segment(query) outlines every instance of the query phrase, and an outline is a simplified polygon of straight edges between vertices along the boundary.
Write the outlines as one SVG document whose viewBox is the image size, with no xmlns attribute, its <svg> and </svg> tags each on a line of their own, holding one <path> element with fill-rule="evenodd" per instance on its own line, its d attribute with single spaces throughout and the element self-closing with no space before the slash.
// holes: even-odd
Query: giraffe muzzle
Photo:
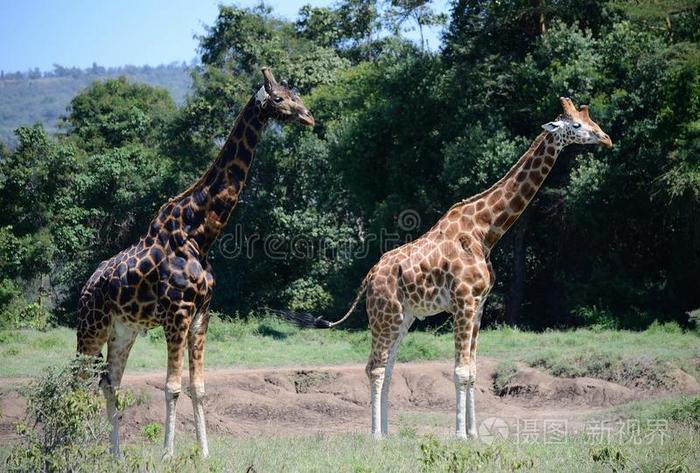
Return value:
<svg viewBox="0 0 700 473">
<path fill-rule="evenodd" d="M 315 120 L 311 114 L 307 111 L 303 111 L 299 113 L 298 117 L 298 121 L 302 124 L 310 126 L 314 126 L 315 124 Z"/>
</svg>

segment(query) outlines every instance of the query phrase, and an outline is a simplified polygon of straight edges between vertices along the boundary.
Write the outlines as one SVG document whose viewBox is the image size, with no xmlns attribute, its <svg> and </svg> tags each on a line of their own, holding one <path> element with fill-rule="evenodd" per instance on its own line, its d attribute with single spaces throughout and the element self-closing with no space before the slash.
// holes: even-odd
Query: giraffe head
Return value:
<svg viewBox="0 0 700 473">
<path fill-rule="evenodd" d="M 315 120 L 303 103 L 297 92 L 287 86 L 285 80 L 278 84 L 269 68 L 263 66 L 262 71 L 264 81 L 263 85 L 256 94 L 256 100 L 261 108 L 273 118 L 283 122 L 295 121 L 305 125 L 312 126 L 315 124 Z"/>
<path fill-rule="evenodd" d="M 578 111 L 569 98 L 561 97 L 560 99 L 564 112 L 555 121 L 547 123 L 542 126 L 545 130 L 552 134 L 563 147 L 571 143 L 584 144 L 599 144 L 608 148 L 612 148 L 612 142 L 609 136 L 590 118 L 588 105 L 582 105 Z"/>
</svg>

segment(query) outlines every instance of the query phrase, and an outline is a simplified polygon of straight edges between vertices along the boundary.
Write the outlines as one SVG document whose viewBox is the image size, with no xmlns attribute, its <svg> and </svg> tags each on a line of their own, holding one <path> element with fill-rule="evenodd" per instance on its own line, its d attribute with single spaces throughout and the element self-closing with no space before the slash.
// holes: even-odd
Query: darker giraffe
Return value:
<svg viewBox="0 0 700 473">
<path fill-rule="evenodd" d="M 107 370 L 101 383 L 107 400 L 107 413 L 112 426 L 111 441 L 113 454 L 119 454 L 119 414 L 115 408 L 116 395 L 130 350 L 138 333 L 157 326 L 164 328 L 168 354 L 167 378 L 165 387 L 166 407 L 165 456 L 173 454 L 176 403 L 181 390 L 181 376 L 185 346 L 188 346 L 191 393 L 197 434 L 202 456 L 208 456 L 208 449 L 202 400 L 204 395 L 203 360 L 205 339 L 208 323 L 208 307 L 214 285 L 214 279 L 207 257 L 209 250 L 231 215 L 246 181 L 259 137 L 268 120 L 294 121 L 313 126 L 314 120 L 297 94 L 275 80 L 270 70 L 263 67 L 264 84 L 241 111 L 227 140 L 214 163 L 192 186 L 163 205 L 143 236 L 132 246 L 100 264 L 81 291 L 77 335 L 77 349 L 79 353 L 100 356 L 103 344 L 108 343 Z"/>
<path fill-rule="evenodd" d="M 483 306 L 495 280 L 489 257 L 494 246 L 524 211 L 551 170 L 561 150 L 570 143 L 612 145 L 611 140 L 589 116 L 587 105 L 577 110 L 568 98 L 561 98 L 564 113 L 555 121 L 542 125 L 546 131 L 538 136 L 529 149 L 504 177 L 487 190 L 456 204 L 426 233 L 414 241 L 385 253 L 377 264 L 369 271 L 351 308 L 339 321 L 331 323 L 307 314 L 282 313 L 289 319 L 303 326 L 329 328 L 340 324 L 351 314 L 365 289 L 367 293 L 366 305 L 372 337 L 372 347 L 366 370 L 371 387 L 372 432 L 377 438 L 388 434 L 388 399 L 393 367 L 398 346 L 415 319 L 433 315 L 446 311 L 454 316 L 455 343 L 456 433 L 458 437 L 476 437 L 474 390 L 476 371 L 476 347 Z"/>
</svg>

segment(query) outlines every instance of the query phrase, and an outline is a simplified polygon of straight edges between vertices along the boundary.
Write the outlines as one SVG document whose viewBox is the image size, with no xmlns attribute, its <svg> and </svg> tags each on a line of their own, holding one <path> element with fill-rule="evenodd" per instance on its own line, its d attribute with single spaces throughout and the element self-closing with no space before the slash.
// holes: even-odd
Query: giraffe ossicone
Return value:
<svg viewBox="0 0 700 473">
<path fill-rule="evenodd" d="M 203 364 L 205 337 L 209 320 L 208 307 L 214 285 L 214 277 L 206 255 L 233 212 L 246 181 L 261 132 L 270 119 L 313 126 L 315 121 L 296 92 L 276 82 L 269 68 L 262 68 L 263 86 L 251 98 L 239 114 L 227 139 L 216 160 L 192 186 L 162 206 L 144 234 L 133 245 L 100 264 L 82 289 L 79 300 L 77 347 L 78 353 L 101 357 L 102 346 L 107 343 L 107 371 L 100 382 L 107 401 L 107 414 L 112 427 L 110 436 L 111 450 L 116 456 L 120 454 L 119 440 L 120 414 L 116 407 L 116 397 L 129 353 L 137 335 L 144 330 L 159 326 L 164 328 L 168 352 L 167 376 L 165 385 L 166 411 L 164 458 L 173 454 L 176 406 L 181 389 L 181 378 L 186 346 L 189 357 L 190 391 L 197 437 L 201 454 L 206 457 L 208 450 L 203 404 L 205 394 Z"/>
<path fill-rule="evenodd" d="M 484 303 L 496 279 L 490 260 L 491 250 L 527 207 L 553 167 L 561 149 L 572 143 L 612 146 L 612 141 L 590 117 L 587 105 L 577 110 L 570 99 L 561 97 L 563 112 L 555 121 L 543 125 L 545 131 L 538 136 L 527 151 L 503 177 L 487 190 L 453 205 L 435 225 L 418 239 L 385 253 L 366 275 L 351 307 L 341 319 L 335 322 L 328 322 L 308 314 L 282 313 L 288 320 L 299 325 L 317 328 L 333 328 L 348 318 L 366 290 L 366 306 L 372 338 L 371 350 L 366 369 L 370 384 L 372 434 L 376 437 L 388 435 L 389 390 L 398 347 L 415 319 L 447 312 L 454 317 L 455 357 L 454 378 L 456 397 L 456 435 L 461 438 L 476 437 L 474 390 L 476 378 L 476 348 Z"/>
</svg>

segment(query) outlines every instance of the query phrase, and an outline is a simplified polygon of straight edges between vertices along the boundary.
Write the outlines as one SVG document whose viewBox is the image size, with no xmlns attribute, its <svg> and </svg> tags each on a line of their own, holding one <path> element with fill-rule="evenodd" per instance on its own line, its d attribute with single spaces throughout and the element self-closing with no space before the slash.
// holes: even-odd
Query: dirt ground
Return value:
<svg viewBox="0 0 700 473">
<path fill-rule="evenodd" d="M 298 369 L 214 369 L 206 371 L 207 400 L 205 406 L 209 431 L 214 434 L 241 436 L 264 434 L 285 436 L 298 434 L 311 435 L 369 431 L 369 386 L 362 364 Z M 511 424 L 524 419 L 539 421 L 546 419 L 566 420 L 571 431 L 580 428 L 591 415 L 610 407 L 632 400 L 700 393 L 700 386 L 694 378 L 680 370 L 673 373 L 674 388 L 646 388 L 643 382 L 631 387 L 591 378 L 555 378 L 539 370 L 522 366 L 508 384 L 508 394 L 500 396 L 493 392 L 492 381 L 496 360 L 480 357 L 478 364 L 476 404 L 477 421 L 497 417 Z M 445 435 L 453 430 L 454 401 L 454 386 L 452 380 L 452 362 L 398 363 L 394 372 L 391 394 L 391 431 L 397 431 L 397 413 L 419 433 L 432 432 Z M 164 372 L 126 374 L 121 387 L 132 392 L 137 403 L 124 413 L 123 432 L 127 439 L 142 439 L 141 430 L 144 425 L 154 422 L 162 424 L 164 417 Z M 22 418 L 26 404 L 17 390 L 27 379 L 4 379 L 0 382 L 0 443 L 15 439 L 13 424 Z M 191 403 L 186 394 L 187 376 L 183 380 L 183 393 L 178 404 L 178 432 L 192 433 L 194 429 Z"/>
</svg>

